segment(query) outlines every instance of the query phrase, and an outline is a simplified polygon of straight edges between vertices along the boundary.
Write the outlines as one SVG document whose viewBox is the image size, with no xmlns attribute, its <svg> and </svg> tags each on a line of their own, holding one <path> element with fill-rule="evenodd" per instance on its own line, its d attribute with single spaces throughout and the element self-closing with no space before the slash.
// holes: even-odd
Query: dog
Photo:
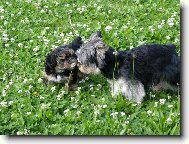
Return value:
<svg viewBox="0 0 189 144">
<path fill-rule="evenodd" d="M 147 90 L 151 89 L 156 90 L 168 89 L 173 90 L 177 90 L 178 86 L 180 83 L 180 56 L 176 53 L 176 49 L 175 45 L 171 44 L 164 45 L 156 44 L 148 44 L 142 45 L 127 51 L 116 51 L 112 48 L 106 45 L 102 40 L 102 36 L 99 30 L 92 34 L 87 42 L 83 44 L 80 48 L 76 53 L 78 61 L 78 65 L 79 69 L 82 73 L 89 74 L 97 74 L 101 73 L 107 78 L 109 83 L 110 83 L 112 96 L 116 96 L 120 93 L 124 95 L 127 99 L 132 100 L 136 102 L 142 102 Z"/>
<path fill-rule="evenodd" d="M 78 73 L 79 71 L 77 65 L 77 57 L 75 53 L 80 47 L 82 44 L 83 43 L 81 37 L 76 37 L 70 44 L 58 47 L 48 54 L 45 61 L 45 69 L 43 81 L 46 86 L 50 84 L 51 83 L 66 83 L 66 85 L 65 85 L 68 90 L 73 90 L 77 87 Z"/>
</svg>

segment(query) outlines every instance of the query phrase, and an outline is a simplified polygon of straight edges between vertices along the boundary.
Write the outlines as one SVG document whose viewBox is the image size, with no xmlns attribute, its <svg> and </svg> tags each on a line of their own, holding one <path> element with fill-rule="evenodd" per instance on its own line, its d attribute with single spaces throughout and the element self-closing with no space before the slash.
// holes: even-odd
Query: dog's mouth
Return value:
<svg viewBox="0 0 189 144">
<path fill-rule="evenodd" d="M 80 71 L 85 74 L 99 74 L 100 72 L 100 70 L 96 67 L 92 67 L 84 65 L 78 62 L 78 64 L 77 65 Z"/>
</svg>

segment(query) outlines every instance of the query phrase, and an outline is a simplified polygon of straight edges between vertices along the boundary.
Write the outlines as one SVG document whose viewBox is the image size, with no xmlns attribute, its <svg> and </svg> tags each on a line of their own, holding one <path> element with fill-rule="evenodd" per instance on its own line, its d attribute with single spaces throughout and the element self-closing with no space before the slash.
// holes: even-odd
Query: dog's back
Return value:
<svg viewBox="0 0 189 144">
<path fill-rule="evenodd" d="M 130 61 L 130 71 L 134 71 L 134 75 L 136 79 L 140 80 L 144 85 L 146 87 L 157 84 L 162 80 L 166 81 L 173 85 L 177 85 L 177 83 L 180 83 L 180 56 L 176 53 L 176 49 L 175 45 L 171 44 L 165 45 L 153 44 L 150 44 L 146 45 L 142 45 L 133 49 L 129 51 L 126 51 L 124 55 L 121 57 L 125 56 L 126 61 Z"/>
</svg>

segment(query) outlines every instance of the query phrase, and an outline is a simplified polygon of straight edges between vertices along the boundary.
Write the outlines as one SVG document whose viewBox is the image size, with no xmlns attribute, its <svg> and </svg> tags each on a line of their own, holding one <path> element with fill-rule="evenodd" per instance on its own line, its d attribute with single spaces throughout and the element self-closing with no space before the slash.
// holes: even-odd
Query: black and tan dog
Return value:
<svg viewBox="0 0 189 144">
<path fill-rule="evenodd" d="M 78 75 L 77 58 L 75 51 L 79 49 L 83 42 L 82 43 L 81 37 L 77 37 L 77 38 L 67 45 L 61 46 L 55 49 L 47 55 L 45 63 L 44 82 L 45 85 L 47 85 L 50 83 L 65 83 L 68 90 L 74 90 L 77 86 Z"/>
<path fill-rule="evenodd" d="M 149 44 L 139 46 L 128 51 L 116 51 L 110 47 L 108 47 L 102 40 L 102 36 L 99 30 L 90 36 L 89 41 L 82 45 L 76 53 L 78 58 L 78 63 L 79 69 L 82 73 L 89 74 L 102 73 L 108 80 L 111 86 L 112 95 L 123 94 L 126 98 L 135 100 L 137 102 L 141 102 L 145 95 L 146 90 L 151 89 L 151 88 L 155 90 L 166 89 L 177 90 L 177 84 L 180 84 L 180 57 L 176 52 L 175 45 L 170 44 L 170 45 Z"/>
</svg>

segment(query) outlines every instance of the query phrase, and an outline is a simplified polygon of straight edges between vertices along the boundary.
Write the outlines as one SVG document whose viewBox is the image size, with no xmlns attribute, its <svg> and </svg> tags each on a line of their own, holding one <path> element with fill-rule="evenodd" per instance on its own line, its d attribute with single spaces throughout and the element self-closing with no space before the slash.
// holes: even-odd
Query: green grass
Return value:
<svg viewBox="0 0 189 144">
<path fill-rule="evenodd" d="M 23 134 L 36 135 L 38 134 L 43 135 L 180 135 L 180 94 L 167 91 L 163 91 L 158 93 L 149 92 L 144 100 L 140 105 L 127 100 L 121 95 L 116 98 L 111 97 L 109 85 L 103 76 L 89 76 L 84 81 L 80 82 L 78 90 L 73 92 L 66 92 L 63 85 L 52 85 L 47 88 L 44 87 L 41 81 L 43 74 L 45 57 L 51 50 L 51 49 L 69 42 L 74 38 L 76 33 L 80 34 L 85 41 L 92 33 L 98 29 L 102 31 L 104 42 L 118 50 L 119 49 L 126 50 L 144 43 L 157 43 L 161 44 L 170 43 L 174 43 L 177 47 L 177 51 L 180 52 L 180 2 L 172 0 L 153 1 L 137 0 L 113 0 L 109 1 L 105 0 L 75 1 L 51 0 L 44 2 L 21 0 L 8 0 L 10 1 L 1 0 L 0 3 L 0 107 L 0 134 L 11 135 Z M 72 25 L 75 30 L 74 33 L 69 21 L 69 14 L 70 16 Z"/>
</svg>

